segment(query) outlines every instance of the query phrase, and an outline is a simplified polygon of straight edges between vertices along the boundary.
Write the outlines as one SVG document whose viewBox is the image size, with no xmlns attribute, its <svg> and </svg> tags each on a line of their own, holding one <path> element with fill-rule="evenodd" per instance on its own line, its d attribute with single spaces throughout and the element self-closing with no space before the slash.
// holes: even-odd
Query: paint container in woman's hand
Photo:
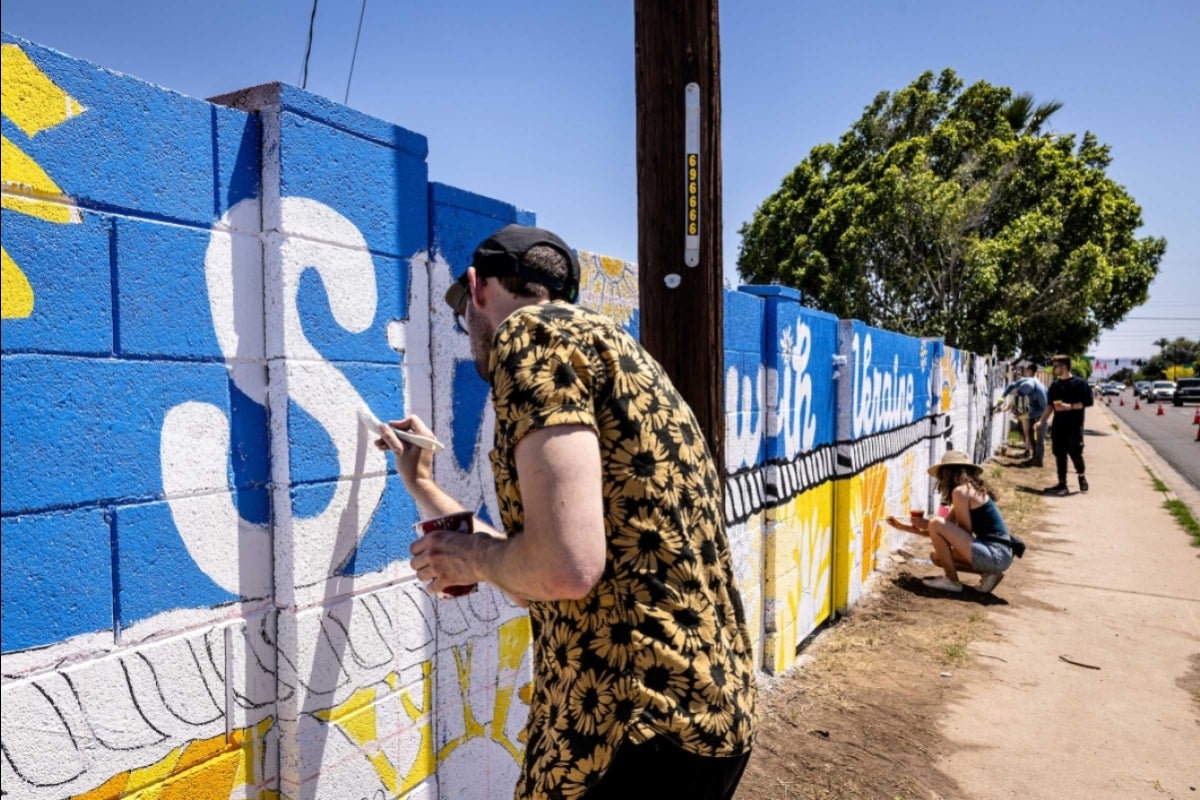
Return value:
<svg viewBox="0 0 1200 800">
<path fill-rule="evenodd" d="M 924 519 L 925 512 L 921 509 L 912 509 L 910 512 L 910 518 L 913 525 L 919 527 L 919 522 Z"/>
<path fill-rule="evenodd" d="M 473 534 L 473 512 L 465 511 L 420 521 L 413 525 L 419 536 L 438 531 L 449 531 L 468 535 Z M 441 593 L 441 597 L 462 597 L 478 590 L 478 584 L 472 584 L 446 587 Z"/>
</svg>

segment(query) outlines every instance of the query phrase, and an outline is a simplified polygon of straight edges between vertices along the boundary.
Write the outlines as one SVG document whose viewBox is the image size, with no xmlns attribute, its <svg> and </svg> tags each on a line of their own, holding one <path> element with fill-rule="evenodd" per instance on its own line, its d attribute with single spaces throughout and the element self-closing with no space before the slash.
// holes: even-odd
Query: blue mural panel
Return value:
<svg viewBox="0 0 1200 800">
<path fill-rule="evenodd" d="M 117 337 L 120 354 L 207 359 L 221 359 L 222 355 L 216 339 L 206 280 L 204 262 L 210 236 L 207 230 L 150 222 L 128 218 L 117 218 L 115 225 L 115 246 L 118 266 Z M 259 298 L 257 319 L 262 320 L 261 302 Z M 241 237 L 257 246 L 257 240 Z"/>
<path fill-rule="evenodd" d="M 0 588 L 3 624 L 0 628 L 1 650 L 6 653 L 47 645 L 80 634 L 112 629 L 114 620 L 112 551 L 110 525 L 102 509 L 90 508 L 2 518 L 0 522 Z M 6 476 L 11 479 L 19 467 L 10 466 Z"/>
<path fill-rule="evenodd" d="M 2 504 L 4 514 L 92 503 L 101 500 L 154 498 L 162 494 L 161 432 L 167 411 L 184 402 L 197 401 L 214 405 L 228 417 L 231 403 L 228 374 L 223 364 L 171 362 L 140 362 L 21 355 L 5 357 L 1 363 L 3 390 L 0 424 L 5 464 L 15 469 L 6 469 Z M 234 435 L 248 452 L 254 452 L 262 441 L 246 430 Z"/>
<path fill-rule="evenodd" d="M 388 344 L 388 327 L 390 322 L 408 317 L 408 289 L 410 272 L 407 260 L 373 254 L 377 299 L 375 315 L 369 327 L 359 332 L 347 331 L 333 316 L 321 275 L 314 269 L 305 270 L 300 276 L 296 303 L 305 338 L 325 358 L 331 361 L 374 362 L 395 365 L 399 355 Z"/>
<path fill-rule="evenodd" d="M 3 132 L 54 179 L 63 192 L 83 206 L 104 209 L 136 210 L 149 216 L 208 225 L 214 217 L 214 136 L 210 104 L 163 89 L 5 34 L 3 43 L 17 45 L 53 83 L 82 106 L 82 111 L 62 123 L 28 136 L 6 117 Z"/>
<path fill-rule="evenodd" d="M 3 352 L 50 352 L 68 354 L 107 355 L 113 353 L 114 339 L 110 244 L 113 222 L 111 217 L 90 211 L 76 212 L 77 222 L 60 224 L 5 208 L 2 213 L 3 247 L 5 252 L 23 271 L 33 291 L 34 303 L 31 315 L 23 318 L 5 318 L 0 328 Z"/>
<path fill-rule="evenodd" d="M 117 507 L 112 513 L 115 518 L 116 583 L 118 602 L 118 625 L 123 628 L 161 612 L 179 608 L 204 608 L 234 602 L 238 597 L 215 584 L 196 564 L 178 533 L 166 502 L 151 503 Z M 247 570 L 261 571 L 267 567 L 263 564 L 245 564 Z M 236 561 L 238 554 L 231 551 L 229 558 Z M 267 490 L 260 487 L 259 492 L 265 496 Z"/>
<path fill-rule="evenodd" d="M 809 360 L 812 382 L 811 408 L 817 422 L 813 447 L 834 443 L 838 429 L 836 425 L 837 404 L 836 385 L 833 378 L 834 371 L 833 360 L 838 351 L 838 320 L 834 315 L 801 306 L 799 316 L 809 330 L 811 353 Z M 844 368 L 840 374 L 845 375 Z"/>
<path fill-rule="evenodd" d="M 802 453 L 833 442 L 836 437 L 836 385 L 833 379 L 833 356 L 836 352 L 837 336 L 837 319 L 829 314 L 804 307 L 800 303 L 800 292 L 786 287 L 743 287 L 742 291 L 751 291 L 764 297 L 766 304 L 763 362 L 767 365 L 769 401 L 772 410 L 767 432 L 766 459 L 777 461 L 791 461 Z"/>
<path fill-rule="evenodd" d="M 323 203 L 349 219 L 360 230 L 371 252 L 406 257 L 426 248 L 427 217 L 427 168 L 424 157 L 370 140 L 295 114 L 281 113 L 280 147 L 281 195 L 309 198 Z M 311 235 L 321 233 L 312 231 L 294 231 Z"/>
<path fill-rule="evenodd" d="M 764 302 L 761 298 L 747 292 L 723 291 L 724 311 L 724 342 L 726 351 L 758 355 L 762 354 L 764 327 L 766 310 Z"/>
<path fill-rule="evenodd" d="M 536 216 L 513 205 L 447 185 L 434 182 L 429 184 L 432 226 L 430 241 L 433 250 L 449 264 L 452 277 L 456 277 L 469 266 L 474 249 L 480 242 L 500 228 L 513 223 L 528 225 L 536 225 Z"/>
<path fill-rule="evenodd" d="M 335 480 L 341 476 L 337 450 L 330 433 L 311 415 L 292 399 L 288 401 L 288 438 L 290 445 L 290 478 L 293 485 Z M 390 366 L 353 362 L 335 364 L 337 368 L 352 385 L 361 399 L 379 419 L 401 419 L 405 414 L 403 395 L 403 365 L 398 363 Z M 326 506 L 333 493 L 332 486 L 318 487 L 308 494 L 294 512 L 301 517 L 313 516 Z M 356 404 L 346 398 L 346 428 L 357 431 Z M 328 494 L 323 501 L 316 499 L 314 492 Z"/>
<path fill-rule="evenodd" d="M 846 321 L 840 333 L 840 347 L 849 357 L 848 369 L 851 377 L 850 436 L 854 438 L 901 427 L 925 416 L 930 405 L 930 377 L 934 362 L 933 353 L 928 341 L 868 326 L 858 321 Z"/>
</svg>

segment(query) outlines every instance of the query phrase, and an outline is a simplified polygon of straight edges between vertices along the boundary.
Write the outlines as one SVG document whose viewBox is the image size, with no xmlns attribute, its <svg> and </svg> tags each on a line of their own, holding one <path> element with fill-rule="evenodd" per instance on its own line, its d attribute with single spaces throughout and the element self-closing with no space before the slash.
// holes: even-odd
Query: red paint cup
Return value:
<svg viewBox="0 0 1200 800">
<path fill-rule="evenodd" d="M 420 536 L 437 531 L 449 531 L 468 535 L 473 534 L 473 512 L 465 511 L 420 521 L 414 524 L 414 528 Z M 444 597 L 462 597 L 478 590 L 478 584 L 446 587 L 440 594 Z"/>
<path fill-rule="evenodd" d="M 924 510 L 920 509 L 911 509 L 910 512 L 910 518 L 914 526 L 918 521 L 923 519 L 925 514 Z"/>
</svg>

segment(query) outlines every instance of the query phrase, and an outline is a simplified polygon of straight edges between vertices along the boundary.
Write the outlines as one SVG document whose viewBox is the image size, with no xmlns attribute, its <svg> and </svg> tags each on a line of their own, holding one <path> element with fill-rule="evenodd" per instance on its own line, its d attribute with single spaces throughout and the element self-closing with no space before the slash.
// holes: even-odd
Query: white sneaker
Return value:
<svg viewBox="0 0 1200 800">
<path fill-rule="evenodd" d="M 983 576 L 978 586 L 978 591 L 989 595 L 1004 578 L 1004 572 L 998 573 L 990 573 Z"/>
<path fill-rule="evenodd" d="M 923 582 L 925 586 L 932 589 L 954 593 L 962 592 L 962 584 L 958 581 L 953 581 L 943 575 L 939 577 L 925 578 Z"/>
</svg>

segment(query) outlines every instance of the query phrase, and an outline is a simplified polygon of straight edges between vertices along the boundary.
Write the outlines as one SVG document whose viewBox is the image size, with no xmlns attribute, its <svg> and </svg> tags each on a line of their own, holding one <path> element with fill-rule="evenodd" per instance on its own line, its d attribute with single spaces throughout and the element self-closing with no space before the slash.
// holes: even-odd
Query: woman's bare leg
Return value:
<svg viewBox="0 0 1200 800">
<path fill-rule="evenodd" d="M 931 520 L 929 526 L 930 537 L 937 558 L 933 559 L 943 570 L 948 579 L 958 581 L 958 564 L 964 564 L 964 569 L 969 569 L 973 564 L 971 549 L 973 538 L 971 534 L 957 525 L 942 518 L 938 517 Z"/>
</svg>

